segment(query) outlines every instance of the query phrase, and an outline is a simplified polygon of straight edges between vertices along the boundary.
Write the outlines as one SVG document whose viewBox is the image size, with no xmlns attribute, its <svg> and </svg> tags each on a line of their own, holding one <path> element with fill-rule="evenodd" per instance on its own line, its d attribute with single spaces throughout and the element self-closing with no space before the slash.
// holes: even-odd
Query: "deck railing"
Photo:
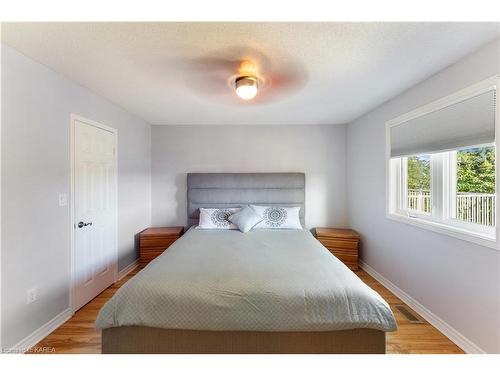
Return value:
<svg viewBox="0 0 500 375">
<path fill-rule="evenodd" d="M 473 193 L 457 193 L 456 200 L 456 206 L 455 215 L 456 219 L 472 223 L 490 226 L 495 226 L 495 194 Z M 408 189 L 408 208 L 414 210 L 430 213 L 431 211 L 431 193 L 427 190 L 416 190 Z"/>
<path fill-rule="evenodd" d="M 429 190 L 418 190 L 408 189 L 408 208 L 414 210 L 429 213 L 431 212 L 431 194 Z"/>
<path fill-rule="evenodd" d="M 469 193 L 458 193 L 456 201 L 456 218 L 465 221 L 490 226 L 495 226 L 495 194 Z"/>
</svg>

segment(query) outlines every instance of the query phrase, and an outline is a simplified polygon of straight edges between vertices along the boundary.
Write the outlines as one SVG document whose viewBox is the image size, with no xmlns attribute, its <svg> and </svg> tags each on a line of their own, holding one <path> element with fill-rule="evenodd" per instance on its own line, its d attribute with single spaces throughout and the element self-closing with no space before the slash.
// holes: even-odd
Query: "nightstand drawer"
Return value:
<svg viewBox="0 0 500 375">
<path fill-rule="evenodd" d="M 316 228 L 315 233 L 316 233 L 316 237 L 321 244 L 325 247 L 336 257 L 352 270 L 358 270 L 358 247 L 360 238 L 358 233 L 350 229 L 320 228 Z"/>
<path fill-rule="evenodd" d="M 167 247 L 161 246 L 159 247 L 145 247 L 141 248 L 141 255 L 148 256 L 151 254 L 156 254 L 156 255 L 160 254 L 165 251 L 166 251 Z"/>
<path fill-rule="evenodd" d="M 140 267 L 144 267 L 151 261 L 160 255 L 183 234 L 183 227 L 163 227 L 159 228 L 148 228 L 139 234 L 140 238 L 139 242 L 140 244 Z"/>
<path fill-rule="evenodd" d="M 165 249 L 167 248 L 162 246 L 163 247 L 153 247 L 141 248 L 140 259 L 140 266 L 143 267 L 146 265 L 151 261 L 162 254 L 164 254 L 162 253 L 169 250 Z"/>
<path fill-rule="evenodd" d="M 353 249 L 357 249 L 358 247 L 358 241 L 354 240 L 343 240 L 327 238 L 322 237 L 318 237 L 318 239 L 323 245 L 324 246 L 330 249 L 337 248 Z"/>
<path fill-rule="evenodd" d="M 357 252 L 347 251 L 346 251 L 342 249 L 331 249 L 330 252 L 349 267 L 349 268 L 353 269 L 357 269 L 358 259 L 358 257 Z"/>
<path fill-rule="evenodd" d="M 166 250 L 163 248 L 153 248 L 149 249 L 143 249 L 145 250 L 141 252 L 141 256 L 140 260 L 143 262 L 148 262 L 154 259 L 163 253 Z"/>
<path fill-rule="evenodd" d="M 145 237 L 147 238 L 141 238 L 140 240 L 140 244 L 141 248 L 144 247 L 163 247 L 163 250 L 164 249 L 171 245 L 178 238 L 176 237 L 153 237 L 149 238 Z"/>
</svg>

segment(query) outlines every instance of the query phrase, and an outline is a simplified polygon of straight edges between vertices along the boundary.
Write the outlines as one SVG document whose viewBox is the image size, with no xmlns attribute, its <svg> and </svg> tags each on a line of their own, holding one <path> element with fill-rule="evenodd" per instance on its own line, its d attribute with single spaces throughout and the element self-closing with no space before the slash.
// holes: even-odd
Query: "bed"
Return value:
<svg viewBox="0 0 500 375">
<path fill-rule="evenodd" d="M 300 173 L 274 173 L 270 174 L 189 174 L 187 178 L 187 209 L 189 230 L 165 252 L 120 288 L 101 310 L 95 324 L 102 330 L 102 353 L 385 353 L 385 332 L 396 330 L 396 323 L 388 304 L 318 242 L 308 230 L 253 230 L 248 233 L 242 233 L 236 230 L 201 230 L 194 227 L 198 221 L 199 209 L 204 207 L 227 208 L 251 203 L 255 204 L 300 207 L 300 219 L 303 224 L 305 215 L 305 175 Z"/>
</svg>

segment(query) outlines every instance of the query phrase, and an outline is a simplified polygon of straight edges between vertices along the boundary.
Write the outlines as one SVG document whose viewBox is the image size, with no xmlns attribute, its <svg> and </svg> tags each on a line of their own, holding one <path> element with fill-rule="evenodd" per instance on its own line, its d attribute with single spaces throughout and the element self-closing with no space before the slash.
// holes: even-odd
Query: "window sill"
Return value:
<svg viewBox="0 0 500 375">
<path fill-rule="evenodd" d="M 497 241 L 495 237 L 485 234 L 470 231 L 466 229 L 459 228 L 442 223 L 432 221 L 420 218 L 410 217 L 401 214 L 393 213 L 387 213 L 386 217 L 392 220 L 415 226 L 435 232 L 478 244 L 498 251 L 499 250 Z"/>
</svg>

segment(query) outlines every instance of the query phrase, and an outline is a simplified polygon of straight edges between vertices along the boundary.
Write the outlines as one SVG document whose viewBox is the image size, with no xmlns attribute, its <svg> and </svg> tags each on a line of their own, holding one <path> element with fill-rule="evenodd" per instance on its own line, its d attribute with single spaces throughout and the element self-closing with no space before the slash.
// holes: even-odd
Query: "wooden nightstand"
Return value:
<svg viewBox="0 0 500 375">
<path fill-rule="evenodd" d="M 158 228 L 150 228 L 146 229 L 139 234 L 140 252 L 140 258 L 139 263 L 141 268 L 145 267 L 149 262 L 161 254 L 174 242 L 183 234 L 184 228 L 182 227 L 160 227 Z"/>
<path fill-rule="evenodd" d="M 318 228 L 316 228 L 316 238 L 334 255 L 352 270 L 358 270 L 358 256 L 359 234 L 352 230 L 348 229 Z"/>
</svg>

